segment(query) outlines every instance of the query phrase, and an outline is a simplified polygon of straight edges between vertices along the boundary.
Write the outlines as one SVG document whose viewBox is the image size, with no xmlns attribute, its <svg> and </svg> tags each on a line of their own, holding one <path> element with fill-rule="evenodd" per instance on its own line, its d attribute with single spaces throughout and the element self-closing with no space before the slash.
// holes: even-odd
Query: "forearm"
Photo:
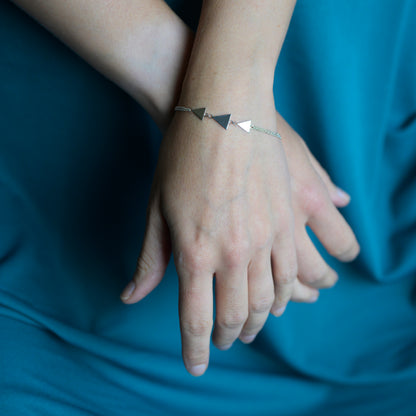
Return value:
<svg viewBox="0 0 416 416">
<path fill-rule="evenodd" d="M 183 22 L 168 7 L 164 1 L 158 0 L 87 0 L 12 0 L 38 21 L 94 67 L 123 89 L 140 103 L 152 116 L 160 126 L 164 127 L 168 123 L 173 105 L 177 101 L 193 39 L 193 35 Z"/>
<path fill-rule="evenodd" d="M 240 102 L 249 112 L 247 101 L 258 95 L 272 99 L 274 71 L 277 59 L 286 34 L 296 0 L 249 0 L 245 1 L 213 0 L 205 0 L 182 92 L 182 102 L 187 105 L 210 104 L 221 107 L 212 110 L 241 112 L 244 108 L 238 108 Z M 253 102 L 252 108 L 260 103 Z"/>
</svg>

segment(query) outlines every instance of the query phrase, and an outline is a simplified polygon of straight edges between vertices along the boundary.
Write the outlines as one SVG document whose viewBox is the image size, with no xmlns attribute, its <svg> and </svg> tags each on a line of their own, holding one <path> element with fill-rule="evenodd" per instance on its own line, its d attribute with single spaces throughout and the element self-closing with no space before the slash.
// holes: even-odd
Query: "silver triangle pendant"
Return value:
<svg viewBox="0 0 416 416">
<path fill-rule="evenodd" d="M 238 122 L 237 124 L 240 128 L 249 133 L 250 133 L 251 127 L 251 120 L 247 120 L 247 121 Z"/>
<path fill-rule="evenodd" d="M 206 113 L 206 108 L 199 108 L 195 109 L 190 110 L 202 121 Z"/>
<path fill-rule="evenodd" d="M 231 117 L 231 114 L 224 114 L 226 115 L 213 116 L 213 119 L 225 129 L 228 129 Z"/>
</svg>

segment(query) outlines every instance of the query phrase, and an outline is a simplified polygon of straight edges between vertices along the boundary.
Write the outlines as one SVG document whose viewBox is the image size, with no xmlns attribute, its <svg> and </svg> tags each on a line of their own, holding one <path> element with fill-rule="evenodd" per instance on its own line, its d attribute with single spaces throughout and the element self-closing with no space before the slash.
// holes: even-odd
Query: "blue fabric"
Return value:
<svg viewBox="0 0 416 416">
<path fill-rule="evenodd" d="M 415 415 L 416 371 L 416 65 L 416 2 L 410 0 L 313 0 L 299 0 L 276 72 L 275 93 L 278 109 L 302 136 L 335 181 L 352 195 L 352 204 L 342 211 L 356 232 L 363 251 L 353 264 L 341 264 L 323 254 L 341 276 L 336 288 L 323 292 L 316 305 L 291 304 L 282 319 L 271 318 L 252 346 L 238 343 L 227 353 L 212 348 L 210 369 L 198 380 L 187 374 L 181 362 L 177 306 L 177 277 L 171 264 L 162 284 L 140 304 L 127 307 L 117 297 L 133 272 L 144 228 L 145 210 L 160 138 L 153 123 L 131 99 L 101 76 L 9 2 L 0 2 L 0 409 L 1 415 L 228 415 L 251 416 Z"/>
</svg>

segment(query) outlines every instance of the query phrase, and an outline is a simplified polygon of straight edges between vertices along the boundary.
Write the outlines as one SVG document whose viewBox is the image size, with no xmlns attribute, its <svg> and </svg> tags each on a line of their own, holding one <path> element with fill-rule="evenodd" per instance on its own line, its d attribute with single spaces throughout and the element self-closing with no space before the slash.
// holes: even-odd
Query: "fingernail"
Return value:
<svg viewBox="0 0 416 416">
<path fill-rule="evenodd" d="M 135 289 L 136 285 L 134 281 L 131 281 L 126 287 L 120 296 L 122 300 L 128 300 L 131 296 Z"/>
<path fill-rule="evenodd" d="M 286 304 L 285 306 L 278 308 L 274 309 L 272 312 L 273 315 L 278 316 L 282 315 L 284 312 L 286 308 Z"/>
<path fill-rule="evenodd" d="M 231 348 L 233 344 L 232 343 L 230 344 L 219 346 L 217 346 L 218 349 L 223 351 L 227 350 Z"/>
<path fill-rule="evenodd" d="M 345 203 L 349 202 L 351 198 L 350 195 L 343 190 L 341 188 L 337 187 L 336 192 L 338 197 L 341 201 Z"/>
<path fill-rule="evenodd" d="M 205 364 L 201 364 L 201 365 L 192 366 L 189 371 L 190 371 L 191 374 L 196 377 L 201 376 L 205 371 L 207 366 Z"/>
<path fill-rule="evenodd" d="M 253 341 L 256 337 L 256 335 L 243 335 L 245 336 L 241 336 L 240 339 L 243 343 L 249 343 Z"/>
<path fill-rule="evenodd" d="M 313 294 L 309 297 L 308 302 L 313 303 L 317 301 L 319 297 L 319 291 L 317 291 L 317 292 Z"/>
</svg>

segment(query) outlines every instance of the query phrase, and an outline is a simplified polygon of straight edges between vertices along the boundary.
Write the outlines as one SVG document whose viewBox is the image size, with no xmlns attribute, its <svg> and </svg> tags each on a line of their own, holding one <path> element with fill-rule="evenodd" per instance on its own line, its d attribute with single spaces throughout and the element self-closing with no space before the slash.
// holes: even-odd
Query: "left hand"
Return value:
<svg viewBox="0 0 416 416">
<path fill-rule="evenodd" d="M 337 209 L 347 205 L 350 201 L 349 195 L 335 185 L 328 174 L 321 166 L 312 154 L 303 140 L 288 124 L 281 116 L 277 113 L 277 124 L 283 139 L 282 141 L 291 178 L 292 202 L 295 221 L 295 236 L 298 266 L 298 282 L 312 288 L 320 289 L 332 287 L 338 279 L 338 275 L 324 260 L 310 239 L 305 227 L 309 226 L 329 253 L 341 261 L 351 261 L 359 254 L 359 246 L 353 231 Z M 298 297 L 300 287 L 298 283 L 291 300 L 306 301 L 304 296 Z"/>
</svg>

